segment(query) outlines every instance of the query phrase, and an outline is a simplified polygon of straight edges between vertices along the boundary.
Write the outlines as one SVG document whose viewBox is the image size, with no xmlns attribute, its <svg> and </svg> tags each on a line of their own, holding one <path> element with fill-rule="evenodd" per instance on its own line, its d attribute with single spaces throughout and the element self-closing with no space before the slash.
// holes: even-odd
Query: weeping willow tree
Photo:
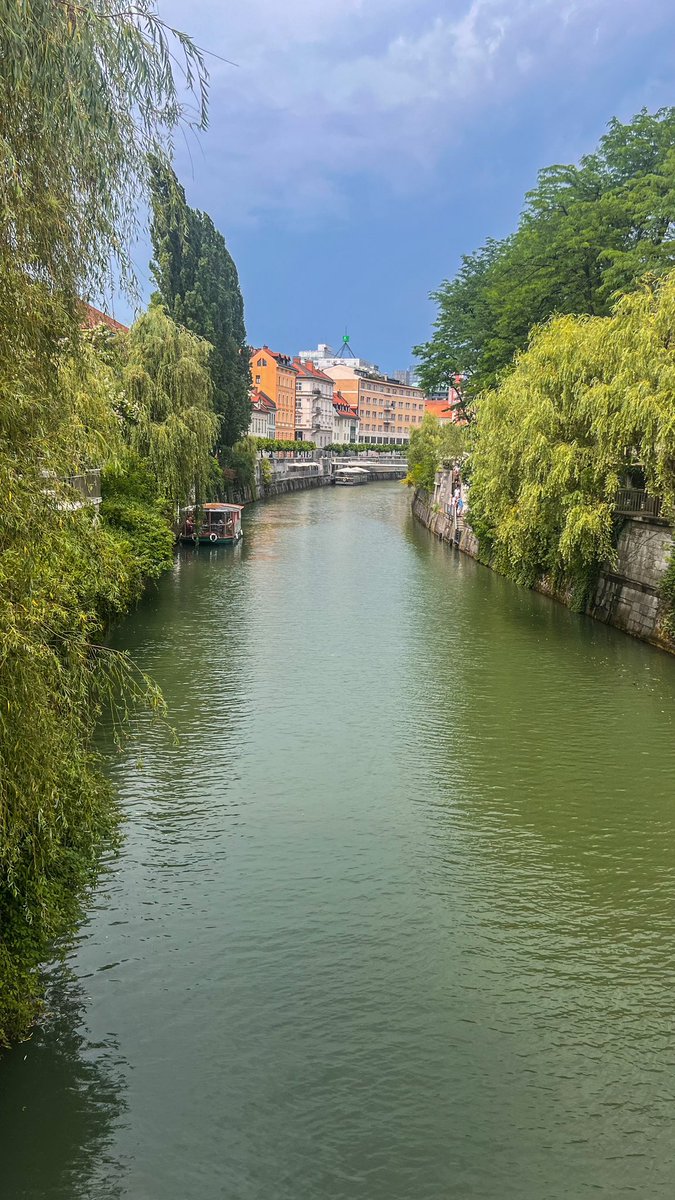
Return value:
<svg viewBox="0 0 675 1200">
<path fill-rule="evenodd" d="M 104 288 L 116 260 L 121 278 L 130 279 L 127 239 L 135 228 L 137 200 L 147 185 L 147 152 L 163 154 L 177 121 L 194 118 L 182 108 L 172 66 L 178 54 L 197 101 L 196 124 L 205 122 L 206 79 L 200 54 L 186 37 L 163 27 L 149 0 L 136 0 L 130 8 L 105 0 L 0 0 L 0 497 L 0 991 L 0 1045 L 25 1034 L 37 1010 L 40 991 L 38 968 L 54 940 L 72 930 L 86 885 L 93 878 L 102 841 L 115 825 L 115 809 L 92 748 L 92 733 L 102 705 L 123 679 L 128 703 L 141 697 L 160 703 L 148 681 L 135 677 L 130 663 L 104 650 L 100 639 L 106 619 L 129 603 L 135 569 L 126 541 L 78 501 L 66 479 L 73 471 L 114 458 L 119 441 L 114 374 L 94 370 L 79 330 L 78 297 Z"/>
<path fill-rule="evenodd" d="M 212 452 L 219 426 L 213 406 L 213 388 L 209 367 L 211 348 L 209 344 L 174 323 L 160 304 L 153 304 L 128 333 L 124 374 L 125 390 L 135 413 L 135 422 L 130 425 L 130 443 L 135 452 L 149 464 L 161 495 L 176 504 L 187 502 L 194 495 L 204 497 L 211 474 Z"/>
<path fill-rule="evenodd" d="M 621 299 L 610 318 L 561 317 L 534 331 L 529 346 L 499 387 L 480 398 L 473 434 L 471 508 L 471 524 L 495 567 L 529 586 L 542 575 L 573 582 L 577 606 L 584 604 L 598 565 L 613 556 L 613 514 L 616 491 L 636 468 L 642 473 L 648 491 L 663 498 L 666 513 L 675 515 L 675 272 L 658 281 L 645 282 L 639 291 Z"/>
</svg>

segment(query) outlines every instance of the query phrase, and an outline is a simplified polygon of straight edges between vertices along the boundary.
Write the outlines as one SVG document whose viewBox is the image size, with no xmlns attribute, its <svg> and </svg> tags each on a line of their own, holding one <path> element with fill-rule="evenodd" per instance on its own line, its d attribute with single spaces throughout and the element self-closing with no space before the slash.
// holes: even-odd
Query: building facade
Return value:
<svg viewBox="0 0 675 1200">
<path fill-rule="evenodd" d="M 425 408 L 425 395 L 421 388 L 402 384 L 393 378 L 354 367 L 350 362 L 344 361 L 338 365 L 324 368 L 334 381 L 336 390 L 340 392 L 349 405 L 357 409 L 359 420 L 359 441 L 365 444 L 391 444 L 402 447 L 408 444 L 411 432 L 421 424 Z"/>
<path fill-rule="evenodd" d="M 450 386 L 447 390 L 447 395 L 441 396 L 436 394 L 426 398 L 425 405 L 426 411 L 435 416 L 441 424 L 465 423 L 459 406 L 461 397 L 454 387 Z"/>
<path fill-rule="evenodd" d="M 358 409 L 352 406 L 338 390 L 333 394 L 333 443 L 341 445 L 350 443 L 356 445 L 359 441 L 359 420 Z"/>
<path fill-rule="evenodd" d="M 248 432 L 250 436 L 275 439 L 276 435 L 276 406 L 273 400 L 259 388 L 253 388 L 251 395 L 251 404 L 252 408 L 251 419 Z"/>
<path fill-rule="evenodd" d="M 295 437 L 297 441 L 313 441 L 318 448 L 323 448 L 330 444 L 333 439 L 333 393 L 334 387 L 332 379 L 318 368 L 310 361 L 303 361 L 297 356 L 292 363 L 296 380 Z"/>
<path fill-rule="evenodd" d="M 289 356 L 271 350 L 266 345 L 252 352 L 250 361 L 253 385 L 264 392 L 275 403 L 276 413 L 276 437 L 281 440 L 295 440 L 295 422 L 296 376 Z"/>
</svg>

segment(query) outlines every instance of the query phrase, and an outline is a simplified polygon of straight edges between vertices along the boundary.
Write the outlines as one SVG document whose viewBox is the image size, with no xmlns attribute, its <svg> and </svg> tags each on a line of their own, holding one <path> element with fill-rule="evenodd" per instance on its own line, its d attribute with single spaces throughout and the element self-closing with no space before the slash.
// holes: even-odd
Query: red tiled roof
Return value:
<svg viewBox="0 0 675 1200">
<path fill-rule="evenodd" d="M 267 346 L 263 346 L 258 349 L 251 350 L 251 359 L 252 359 L 259 355 L 267 355 L 275 360 L 279 361 L 279 365 L 287 369 L 291 369 L 291 361 L 290 356 L 280 352 L 276 352 L 272 350 Z"/>
<path fill-rule="evenodd" d="M 434 416 L 439 419 L 451 420 L 453 416 L 452 410 L 447 400 L 427 400 L 425 403 L 425 412 L 429 412 Z"/>
<path fill-rule="evenodd" d="M 328 383 L 333 384 L 332 378 L 317 368 L 311 360 L 302 360 L 297 357 L 293 358 L 292 366 L 296 373 L 302 377 L 309 378 L 315 378 Z"/>
<path fill-rule="evenodd" d="M 105 325 L 112 330 L 116 332 L 128 332 L 128 327 L 89 304 L 85 302 L 81 302 L 83 327 L 93 329 L 101 325 Z"/>
<path fill-rule="evenodd" d="M 257 411 L 264 412 L 276 412 L 277 409 L 276 402 L 259 388 L 253 388 L 251 394 L 251 401 L 252 405 Z"/>
<path fill-rule="evenodd" d="M 333 393 L 333 405 L 336 411 L 339 415 L 347 417 L 351 419 L 358 420 L 358 409 L 350 405 L 341 392 L 338 391 Z"/>
</svg>

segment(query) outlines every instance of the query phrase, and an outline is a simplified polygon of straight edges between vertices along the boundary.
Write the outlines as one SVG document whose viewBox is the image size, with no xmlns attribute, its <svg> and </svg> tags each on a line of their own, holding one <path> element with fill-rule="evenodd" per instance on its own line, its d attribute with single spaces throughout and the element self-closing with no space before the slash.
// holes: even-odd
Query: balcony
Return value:
<svg viewBox="0 0 675 1200">
<path fill-rule="evenodd" d="M 645 490 L 625 488 L 618 491 L 615 496 L 614 511 L 617 515 L 630 516 L 640 516 L 656 518 L 661 518 L 662 502 L 660 497 L 649 496 Z"/>
</svg>

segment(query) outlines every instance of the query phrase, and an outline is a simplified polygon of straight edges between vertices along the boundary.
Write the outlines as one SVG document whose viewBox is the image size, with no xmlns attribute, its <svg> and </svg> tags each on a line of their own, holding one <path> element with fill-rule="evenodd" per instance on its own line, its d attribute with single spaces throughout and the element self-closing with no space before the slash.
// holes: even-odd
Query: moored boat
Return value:
<svg viewBox="0 0 675 1200">
<path fill-rule="evenodd" d="M 365 468 L 354 466 L 343 466 L 338 469 L 335 474 L 335 483 L 344 486 L 350 486 L 368 483 L 370 477 L 370 472 Z"/>
<path fill-rule="evenodd" d="M 241 517 L 243 506 L 218 502 L 203 504 L 199 509 L 191 507 L 184 511 L 182 523 L 178 537 L 181 542 L 187 544 L 234 545 L 242 538 Z"/>
</svg>

